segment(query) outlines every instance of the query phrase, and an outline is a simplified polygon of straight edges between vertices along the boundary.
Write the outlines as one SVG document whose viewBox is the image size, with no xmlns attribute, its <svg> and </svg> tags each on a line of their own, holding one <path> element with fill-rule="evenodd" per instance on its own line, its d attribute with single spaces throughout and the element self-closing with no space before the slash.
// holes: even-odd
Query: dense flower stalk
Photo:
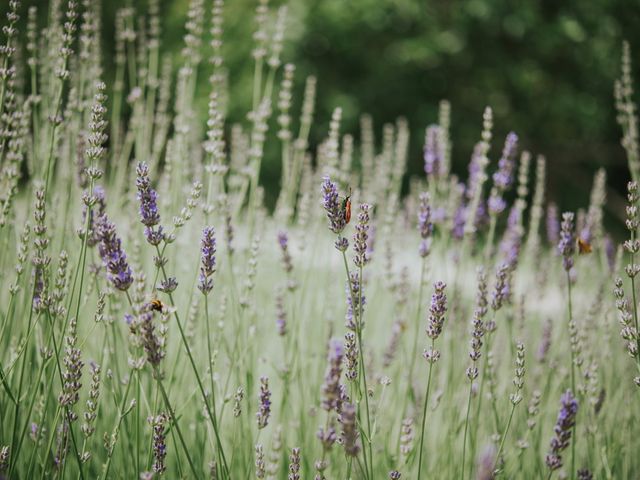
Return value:
<svg viewBox="0 0 640 480">
<path fill-rule="evenodd" d="M 75 406 L 79 399 L 79 392 L 82 386 L 80 382 L 82 375 L 82 369 L 84 365 L 81 359 L 81 350 L 76 346 L 78 341 L 76 329 L 76 319 L 71 319 L 69 326 L 69 333 L 66 338 L 67 346 L 63 360 L 65 366 L 65 370 L 62 375 L 63 384 L 61 393 L 59 396 L 59 404 L 66 409 L 68 422 L 72 422 L 77 419 L 77 415 L 71 409 Z"/>
<path fill-rule="evenodd" d="M 563 267 L 566 272 L 568 272 L 572 269 L 574 261 L 573 256 L 575 252 L 575 248 L 574 219 L 574 214 L 571 212 L 565 212 L 562 216 L 562 221 L 561 225 L 560 238 L 558 245 L 558 252 L 563 258 Z"/>
<path fill-rule="evenodd" d="M 215 231 L 213 227 L 205 227 L 203 230 L 201 242 L 201 264 L 198 285 L 198 289 L 206 296 L 213 288 L 213 281 L 212 277 L 216 270 L 216 244 Z"/>
<path fill-rule="evenodd" d="M 289 457 L 289 469 L 288 480 L 300 480 L 300 476 L 299 472 L 301 467 L 300 448 L 295 447 L 297 448 L 293 448 Z"/>
<path fill-rule="evenodd" d="M 561 406 L 554 429 L 555 435 L 552 439 L 550 445 L 550 449 L 545 459 L 546 464 L 551 471 L 559 469 L 562 465 L 562 453 L 569 445 L 576 416 L 578 409 L 578 403 L 570 390 L 568 390 L 561 396 Z"/>
<path fill-rule="evenodd" d="M 116 233 L 114 224 L 110 222 L 105 214 L 98 219 L 97 230 L 100 241 L 99 248 L 99 252 L 107 272 L 107 277 L 117 290 L 126 291 L 130 287 L 133 281 L 133 276 L 119 238 Z"/>
<path fill-rule="evenodd" d="M 498 169 L 493 175 L 493 179 L 494 185 L 492 189 L 488 203 L 489 210 L 491 214 L 495 215 L 502 212 L 506 207 L 506 202 L 503 197 L 503 193 L 510 187 L 513 182 L 514 159 L 517 149 L 518 136 L 513 132 L 510 132 L 507 136 L 501 157 L 498 163 Z"/>
<path fill-rule="evenodd" d="M 95 421 L 97 417 L 98 401 L 100 394 L 101 366 L 94 362 L 90 362 L 91 374 L 91 381 L 89 395 L 86 404 L 86 410 L 84 414 L 84 422 L 81 428 L 85 438 L 89 438 L 95 431 Z"/>
<path fill-rule="evenodd" d="M 349 332 L 345 334 L 344 350 L 345 360 L 345 375 L 348 380 L 352 381 L 356 380 L 358 373 L 358 349 L 356 340 L 356 336 L 354 332 Z"/>
<path fill-rule="evenodd" d="M 268 424 L 269 419 L 271 411 L 271 393 L 269 389 L 268 377 L 262 375 L 260 378 L 259 407 L 258 411 L 256 415 L 257 420 L 258 428 L 259 429 L 265 428 Z"/>
<path fill-rule="evenodd" d="M 136 170 L 137 176 L 136 182 L 137 192 L 137 197 L 140 203 L 139 212 L 142 224 L 145 225 L 145 237 L 150 244 L 156 246 L 160 244 L 164 237 L 162 226 L 158 226 L 160 219 L 157 203 L 157 193 L 151 186 L 148 165 L 144 162 L 140 162 L 137 166 Z"/>
<path fill-rule="evenodd" d="M 337 339 L 332 339 L 329 345 L 328 358 L 328 365 L 326 370 L 324 382 L 322 388 L 323 399 L 322 400 L 322 407 L 328 411 L 337 410 L 340 400 L 340 379 L 342 371 L 342 362 L 344 355 L 344 349 L 341 341 Z"/>
<path fill-rule="evenodd" d="M 349 402 L 343 403 L 340 415 L 340 422 L 342 426 L 342 432 L 341 439 L 346 455 L 350 457 L 354 457 L 358 455 L 360 448 L 358 431 L 356 421 L 356 409 L 355 405 Z"/>
<path fill-rule="evenodd" d="M 347 328 L 353 331 L 356 331 L 356 321 L 366 304 L 366 298 L 364 294 L 360 289 L 361 285 L 359 274 L 358 272 L 350 272 L 350 282 L 347 283 L 346 291 L 347 299 L 347 310 L 345 318 L 346 319 L 345 324 Z M 360 329 L 364 326 L 362 321 L 359 327 Z"/>
<path fill-rule="evenodd" d="M 424 150 L 424 170 L 428 177 L 439 177 L 443 170 L 444 155 L 444 151 L 441 144 L 441 128 L 437 125 L 431 125 L 426 128 Z"/>
<path fill-rule="evenodd" d="M 444 324 L 446 309 L 447 311 L 447 297 L 445 293 L 446 284 L 441 281 L 437 281 L 434 285 L 435 292 L 432 296 L 429 312 L 428 323 L 426 330 L 427 336 L 434 341 L 440 336 Z M 424 357 L 431 363 L 432 363 L 438 360 L 440 355 L 439 351 L 432 348 L 430 348 L 424 351 Z"/>
<path fill-rule="evenodd" d="M 418 230 L 420 234 L 421 240 L 419 251 L 420 256 L 424 258 L 429 254 L 431 246 L 431 239 L 433 232 L 433 225 L 431 219 L 432 215 L 430 201 L 430 197 L 428 193 L 422 192 L 419 197 L 420 203 L 418 213 Z"/>
<path fill-rule="evenodd" d="M 353 236 L 354 245 L 353 247 L 355 255 L 354 258 L 354 263 L 357 267 L 361 268 L 369 262 L 369 258 L 367 244 L 369 227 L 370 215 L 369 216 L 370 205 L 365 203 L 360 205 L 360 210 L 358 216 L 358 222 L 355 228 L 355 232 Z"/>
<path fill-rule="evenodd" d="M 150 417 L 149 420 L 153 430 L 153 436 L 152 441 L 154 462 L 153 463 L 153 471 L 161 476 L 166 471 L 165 458 L 167 453 L 166 448 L 166 438 L 165 425 L 169 419 L 162 413 L 158 415 Z"/>
<path fill-rule="evenodd" d="M 346 219 L 339 198 L 337 187 L 335 183 L 331 181 L 330 177 L 324 176 L 322 185 L 323 205 L 329 221 L 329 228 L 333 233 L 340 234 L 346 226 Z"/>
<path fill-rule="evenodd" d="M 262 444 L 255 444 L 255 472 L 256 478 L 261 479 L 265 478 L 265 464 L 264 453 Z"/>
</svg>

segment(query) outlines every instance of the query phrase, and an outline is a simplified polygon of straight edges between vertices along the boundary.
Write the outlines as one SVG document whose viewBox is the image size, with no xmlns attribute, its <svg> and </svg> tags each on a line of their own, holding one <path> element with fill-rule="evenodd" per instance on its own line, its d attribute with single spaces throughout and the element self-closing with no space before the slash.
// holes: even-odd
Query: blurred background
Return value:
<svg viewBox="0 0 640 480">
<path fill-rule="evenodd" d="M 525 1 L 509 0 L 428 1 L 406 0 L 289 0 L 289 17 L 283 60 L 297 65 L 294 111 L 298 113 L 305 76 L 313 74 L 318 78 L 317 114 L 312 135 L 312 148 L 326 134 L 331 111 L 337 106 L 343 107 L 343 132 L 358 134 L 359 115 L 370 112 L 379 133 L 383 124 L 404 115 L 411 125 L 410 170 L 418 175 L 422 170 L 422 147 L 425 126 L 436 121 L 438 101 L 448 98 L 452 107 L 453 170 L 466 178 L 466 168 L 474 144 L 480 137 L 482 109 L 489 104 L 494 110 L 494 140 L 491 156 L 494 161 L 499 156 L 505 136 L 511 129 L 520 136 L 522 148 L 547 156 L 549 198 L 559 203 L 564 210 L 587 205 L 593 172 L 602 165 L 608 172 L 610 218 L 623 215 L 624 192 L 628 174 L 614 109 L 613 82 L 619 75 L 623 39 L 631 43 L 632 59 L 640 49 L 640 4 L 635 0 L 592 0 L 579 2 L 550 0 Z M 229 122 L 244 121 L 250 108 L 253 67 L 251 55 L 256 0 L 229 0 L 225 2 L 224 53 L 231 91 Z M 188 0 L 162 0 L 163 49 L 173 52 L 178 66 Z M 111 0 L 103 2 L 104 45 L 112 53 L 115 11 L 130 5 L 140 14 L 145 14 L 145 0 Z M 268 147 L 262 179 L 271 199 L 280 177 L 280 159 L 276 144 L 270 156 Z M 202 117 L 206 118 L 207 75 L 201 75 Z M 107 79 L 112 72 L 109 55 L 105 61 Z M 640 79 L 637 61 L 634 65 L 634 79 Z M 272 0 L 271 5 L 277 6 L 286 2 Z M 29 1 L 25 0 L 21 9 L 26 12 Z"/>
</svg>

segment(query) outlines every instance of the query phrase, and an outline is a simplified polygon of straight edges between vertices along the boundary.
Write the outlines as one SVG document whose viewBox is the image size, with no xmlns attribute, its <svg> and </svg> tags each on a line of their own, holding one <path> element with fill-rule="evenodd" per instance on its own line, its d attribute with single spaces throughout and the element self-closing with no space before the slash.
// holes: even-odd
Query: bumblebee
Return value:
<svg viewBox="0 0 640 480">
<path fill-rule="evenodd" d="M 155 298 L 149 302 L 149 307 L 151 311 L 155 311 L 162 312 L 164 308 L 164 305 L 159 299 Z"/>
</svg>

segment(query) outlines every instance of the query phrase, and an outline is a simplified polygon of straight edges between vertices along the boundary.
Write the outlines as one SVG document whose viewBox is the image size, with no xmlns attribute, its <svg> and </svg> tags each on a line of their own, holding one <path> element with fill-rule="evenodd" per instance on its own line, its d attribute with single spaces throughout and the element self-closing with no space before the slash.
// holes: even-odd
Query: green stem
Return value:
<svg viewBox="0 0 640 480">
<path fill-rule="evenodd" d="M 430 361 L 429 364 L 427 387 L 425 399 L 423 407 L 423 411 L 421 431 L 420 449 L 419 454 L 418 476 L 418 480 L 422 479 L 421 478 L 422 468 L 422 461 L 424 446 L 424 437 L 426 421 L 427 409 L 428 401 L 430 392 L 431 382 L 432 377 L 433 361 Z M 431 349 L 433 352 L 434 348 L 435 341 L 432 337 L 431 344 Z"/>
</svg>

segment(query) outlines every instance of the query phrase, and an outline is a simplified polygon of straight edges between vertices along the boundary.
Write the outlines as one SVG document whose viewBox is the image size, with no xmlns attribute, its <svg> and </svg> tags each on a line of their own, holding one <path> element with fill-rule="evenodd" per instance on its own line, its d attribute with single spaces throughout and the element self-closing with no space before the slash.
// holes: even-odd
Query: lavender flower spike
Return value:
<svg viewBox="0 0 640 480">
<path fill-rule="evenodd" d="M 216 269 L 216 246 L 215 231 L 213 227 L 204 227 L 201 242 L 201 264 L 198 285 L 199 290 L 206 296 L 213 288 L 213 279 L 211 278 Z"/>
<path fill-rule="evenodd" d="M 337 339 L 332 339 L 329 346 L 328 360 L 328 364 L 322 389 L 323 397 L 322 406 L 326 411 L 336 410 L 340 401 L 340 380 L 342 369 L 342 362 L 344 355 L 343 343 Z"/>
<path fill-rule="evenodd" d="M 358 222 L 355 228 L 356 230 L 353 237 L 354 243 L 353 247 L 355 252 L 354 263 L 359 268 L 363 267 L 370 259 L 367 252 L 367 245 L 369 225 L 370 218 L 369 213 L 370 205 L 365 203 L 360 205 L 360 211 L 358 215 Z"/>
<path fill-rule="evenodd" d="M 442 134 L 441 129 L 438 125 L 431 125 L 427 127 L 425 134 L 424 157 L 424 169 L 427 176 L 431 176 L 438 177 L 442 170 L 443 156 L 440 139 Z"/>
<path fill-rule="evenodd" d="M 329 222 L 329 228 L 333 233 L 340 234 L 346 225 L 345 217 L 340 204 L 339 195 L 337 189 L 336 184 L 330 180 L 330 177 L 325 176 L 322 183 L 323 205 L 326 211 Z"/>
<path fill-rule="evenodd" d="M 102 215 L 97 222 L 97 233 L 99 240 L 99 252 L 107 272 L 107 279 L 119 290 L 125 291 L 129 288 L 133 281 L 132 271 L 127 262 L 126 255 L 123 251 L 120 238 L 116 235 L 115 225 L 109 221 L 106 215 Z"/>
<path fill-rule="evenodd" d="M 418 214 L 418 229 L 421 237 L 421 241 L 419 251 L 420 256 L 424 258 L 430 253 L 431 239 L 433 231 L 433 225 L 431 219 L 432 215 L 430 203 L 430 195 L 426 192 L 422 192 L 419 197 L 420 203 Z"/>
<path fill-rule="evenodd" d="M 562 465 L 562 459 L 561 454 L 569 445 L 576 416 L 578 409 L 578 403 L 570 390 L 568 390 L 561 396 L 561 408 L 557 418 L 556 424 L 554 428 L 555 436 L 551 439 L 550 450 L 545 459 L 547 465 L 551 471 L 559 469 Z"/>
<path fill-rule="evenodd" d="M 572 257 L 575 251 L 574 220 L 574 214 L 571 212 L 566 212 L 562 214 L 562 219 L 560 235 L 560 240 L 558 244 L 558 251 L 563 257 L 563 268 L 568 272 L 572 269 L 574 261 Z"/>
<path fill-rule="evenodd" d="M 270 401 L 271 394 L 268 383 L 268 377 L 264 376 L 260 376 L 261 387 L 260 385 L 259 402 L 260 402 L 259 409 L 256 415 L 258 425 L 258 429 L 262 429 L 267 426 L 271 411 L 271 399 Z"/>
<path fill-rule="evenodd" d="M 159 245 L 164 238 L 164 234 L 161 226 L 154 228 L 159 224 L 160 220 L 157 204 L 157 193 L 151 186 L 149 178 L 149 170 L 146 162 L 140 162 L 137 167 L 136 172 L 137 173 L 136 186 L 138 191 L 137 196 L 140 203 L 139 211 L 142 223 L 146 226 L 145 233 L 147 240 L 151 245 Z"/>
</svg>

